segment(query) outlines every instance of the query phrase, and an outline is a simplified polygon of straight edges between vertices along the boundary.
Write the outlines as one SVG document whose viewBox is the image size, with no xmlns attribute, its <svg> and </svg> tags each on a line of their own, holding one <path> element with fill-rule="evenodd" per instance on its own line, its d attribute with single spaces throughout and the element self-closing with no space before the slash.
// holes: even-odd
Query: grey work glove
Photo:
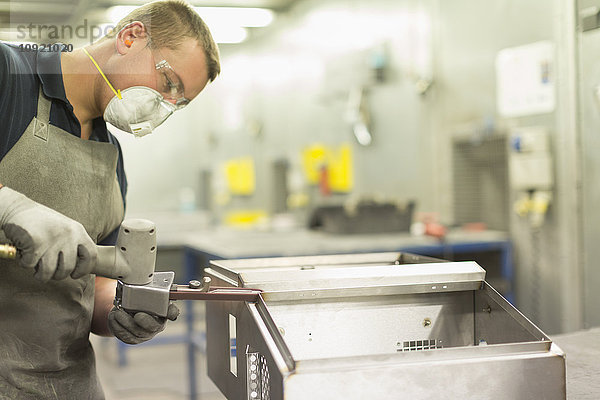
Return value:
<svg viewBox="0 0 600 400">
<path fill-rule="evenodd" d="M 113 335 L 125 343 L 130 344 L 138 344 L 151 339 L 157 334 L 165 329 L 167 319 L 172 321 L 176 320 L 180 312 L 176 305 L 172 303 L 168 306 L 167 317 L 158 317 L 142 312 L 136 312 L 133 316 L 121 309 L 115 307 L 109 312 L 108 319 L 108 327 Z"/>
<path fill-rule="evenodd" d="M 69 276 L 76 279 L 90 273 L 96 264 L 97 252 L 96 246 L 81 224 L 47 207 L 42 205 L 7 187 L 1 187 L 0 192 L 0 227 L 4 232 L 6 236 L 20 251 L 20 263 L 22 267 L 35 269 L 35 277 L 42 281 L 65 279 Z"/>
</svg>

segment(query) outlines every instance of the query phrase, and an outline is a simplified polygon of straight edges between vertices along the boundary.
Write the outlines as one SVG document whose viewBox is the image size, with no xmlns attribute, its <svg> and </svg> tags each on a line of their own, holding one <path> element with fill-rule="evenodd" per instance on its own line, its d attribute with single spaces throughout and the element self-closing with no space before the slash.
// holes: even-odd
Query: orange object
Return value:
<svg viewBox="0 0 600 400">
<path fill-rule="evenodd" d="M 466 231 L 479 232 L 484 231 L 487 229 L 487 225 L 485 223 L 481 222 L 474 222 L 472 223 L 467 223 L 463 224 L 462 229 Z"/>
<path fill-rule="evenodd" d="M 130 40 L 125 40 L 125 42 L 124 42 L 127 47 L 131 47 L 131 46 L 133 42 Z"/>
<path fill-rule="evenodd" d="M 319 185 L 319 187 L 321 195 L 326 196 L 326 197 L 331 195 L 331 188 L 329 182 L 329 171 L 327 166 L 323 165 L 320 170 Z"/>
<path fill-rule="evenodd" d="M 447 232 L 446 227 L 438 223 L 431 222 L 427 222 L 426 224 L 425 222 L 425 234 L 436 238 L 444 238 Z"/>
</svg>

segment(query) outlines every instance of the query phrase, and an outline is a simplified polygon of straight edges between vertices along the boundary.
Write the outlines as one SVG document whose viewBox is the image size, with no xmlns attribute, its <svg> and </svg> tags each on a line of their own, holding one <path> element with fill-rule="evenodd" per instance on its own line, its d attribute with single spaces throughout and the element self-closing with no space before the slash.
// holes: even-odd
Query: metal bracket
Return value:
<svg viewBox="0 0 600 400">
<path fill-rule="evenodd" d="M 170 300 L 193 300 L 216 301 L 234 301 L 257 302 L 261 291 L 256 289 L 220 287 L 210 287 L 210 278 L 205 278 L 202 282 L 192 281 L 187 285 L 181 285 L 173 284 L 175 272 L 156 272 L 151 283 L 144 285 L 128 284 L 118 280 L 114 305 L 128 312 L 144 312 L 166 318 Z"/>
<path fill-rule="evenodd" d="M 33 132 L 35 137 L 36 137 L 46 142 L 48 141 L 48 124 L 44 122 L 39 120 L 36 117 L 34 124 Z"/>
<path fill-rule="evenodd" d="M 234 301 L 257 302 L 262 292 L 259 290 L 243 288 L 215 287 L 207 288 L 204 290 L 200 287 L 196 289 L 185 285 L 173 285 L 171 289 L 170 296 L 170 300 L 196 300 L 219 301 Z"/>
<path fill-rule="evenodd" d="M 118 307 L 130 312 L 144 312 L 156 315 L 162 317 L 166 317 L 169 304 L 171 285 L 172 287 L 175 274 L 174 272 L 156 272 L 153 276 L 153 281 L 145 285 L 136 285 L 123 283 L 121 280 L 117 281 L 117 288 L 114 305 Z"/>
<path fill-rule="evenodd" d="M 580 11 L 580 25 L 583 32 L 594 30 L 600 27 L 600 9 L 597 7 L 590 7 Z"/>
</svg>

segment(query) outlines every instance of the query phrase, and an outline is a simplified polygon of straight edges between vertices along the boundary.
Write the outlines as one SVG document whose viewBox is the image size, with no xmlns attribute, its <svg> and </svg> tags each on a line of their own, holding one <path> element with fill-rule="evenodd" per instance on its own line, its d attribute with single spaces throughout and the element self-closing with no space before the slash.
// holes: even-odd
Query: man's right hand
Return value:
<svg viewBox="0 0 600 400">
<path fill-rule="evenodd" d="M 97 256 L 97 248 L 81 224 L 47 207 L 42 205 L 7 187 L 0 187 L 0 227 L 4 232 L 7 238 L 16 246 L 20 253 L 20 263 L 23 267 L 35 269 L 35 277 L 42 281 L 65 279 L 69 276 L 76 279 L 90 273 L 95 265 Z"/>
</svg>

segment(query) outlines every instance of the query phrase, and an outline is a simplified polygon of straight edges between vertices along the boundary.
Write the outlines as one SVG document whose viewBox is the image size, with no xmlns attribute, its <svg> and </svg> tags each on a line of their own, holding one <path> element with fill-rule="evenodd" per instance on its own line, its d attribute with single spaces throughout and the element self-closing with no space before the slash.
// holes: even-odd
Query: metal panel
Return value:
<svg viewBox="0 0 600 400">
<path fill-rule="evenodd" d="M 254 277 L 253 283 L 259 286 L 267 282 L 278 294 L 266 292 L 257 302 L 238 306 L 224 302 L 207 304 L 207 347 L 209 351 L 209 375 L 228 398 L 255 400 L 287 399 L 375 399 L 402 398 L 435 399 L 440 398 L 495 399 L 564 399 L 566 395 L 564 354 L 549 338 L 522 315 L 490 286 L 482 282 L 473 290 L 421 294 L 383 295 L 373 288 L 364 287 L 360 298 L 349 291 L 334 298 L 321 299 L 317 294 L 327 289 L 311 289 L 317 295 L 298 300 L 278 301 L 286 291 L 292 292 L 311 283 L 319 284 L 335 275 L 339 277 L 336 289 L 342 290 L 353 276 L 367 283 L 378 275 L 381 284 L 404 286 L 396 273 L 403 268 L 422 268 L 422 273 L 411 276 L 430 279 L 432 271 L 470 266 L 471 272 L 477 272 L 471 263 L 457 263 L 370 267 L 361 268 L 355 266 L 304 271 L 289 269 L 299 258 L 274 259 L 273 264 L 286 264 L 283 271 L 275 267 L 272 274 L 248 272 L 241 273 Z M 238 378 L 234 379 L 229 367 L 230 351 L 226 322 L 233 314 L 237 322 L 237 350 L 246 357 L 238 357 Z"/>
<path fill-rule="evenodd" d="M 240 272 L 289 271 L 309 270 L 335 268 L 346 268 L 353 265 L 363 266 L 419 264 L 447 262 L 439 259 L 407 253 L 389 252 L 376 253 L 311 256 L 244 259 L 240 260 L 210 260 L 210 268 L 206 268 L 204 273 L 212 278 L 214 286 L 237 286 L 243 283 L 238 281 Z"/>
<path fill-rule="evenodd" d="M 403 350 L 404 342 L 415 342 L 433 339 L 441 347 L 469 346 L 474 343 L 473 328 L 474 324 L 473 297 L 471 292 L 404 296 L 390 296 L 341 299 L 330 301 L 276 303 L 267 303 L 269 311 L 295 359 L 300 360 L 382 354 L 389 354 Z"/>
<path fill-rule="evenodd" d="M 486 284 L 483 290 L 474 292 L 475 300 L 475 344 L 485 341 L 489 345 L 504 343 L 516 343 L 536 341 L 551 341 L 548 337 L 538 329 L 515 308 L 509 303 L 504 300 L 492 287 Z"/>
<path fill-rule="evenodd" d="M 350 399 L 493 399 L 501 400 L 565 399 L 566 393 L 564 360 L 559 350 L 555 352 L 524 355 L 510 355 L 502 358 L 488 357 L 490 358 L 452 360 L 444 363 L 426 362 L 413 364 L 375 365 L 367 368 L 362 364 L 353 368 L 337 368 L 319 369 L 317 362 L 310 364 L 299 363 L 297 373 L 285 379 L 285 399 L 290 400 L 311 398 L 311 400 Z"/>
<path fill-rule="evenodd" d="M 228 399 L 238 399 L 249 398 L 247 392 L 248 382 L 247 353 L 257 353 L 261 355 L 268 355 L 264 363 L 270 374 L 269 389 L 272 398 L 283 399 L 283 377 L 295 368 L 295 364 L 289 355 L 289 351 L 278 334 L 273 325 L 269 324 L 270 318 L 264 311 L 264 303 L 216 302 L 206 302 L 206 317 L 210 324 L 207 328 L 207 361 L 208 375 L 215 384 Z M 235 316 L 237 328 L 236 340 L 237 354 L 237 376 L 232 375 L 230 367 L 229 315 Z"/>
<path fill-rule="evenodd" d="M 451 263 L 443 263 L 373 266 L 364 267 L 358 266 L 349 266 L 337 269 L 325 269 L 281 271 L 276 269 L 253 272 L 243 272 L 239 274 L 245 287 L 255 287 L 264 291 L 273 292 L 303 290 L 311 290 L 379 287 L 409 285 L 432 285 L 448 283 L 474 282 L 476 287 L 485 279 L 485 270 L 473 262 L 455 262 Z M 448 289 L 441 286 L 431 286 L 431 290 Z"/>
</svg>

